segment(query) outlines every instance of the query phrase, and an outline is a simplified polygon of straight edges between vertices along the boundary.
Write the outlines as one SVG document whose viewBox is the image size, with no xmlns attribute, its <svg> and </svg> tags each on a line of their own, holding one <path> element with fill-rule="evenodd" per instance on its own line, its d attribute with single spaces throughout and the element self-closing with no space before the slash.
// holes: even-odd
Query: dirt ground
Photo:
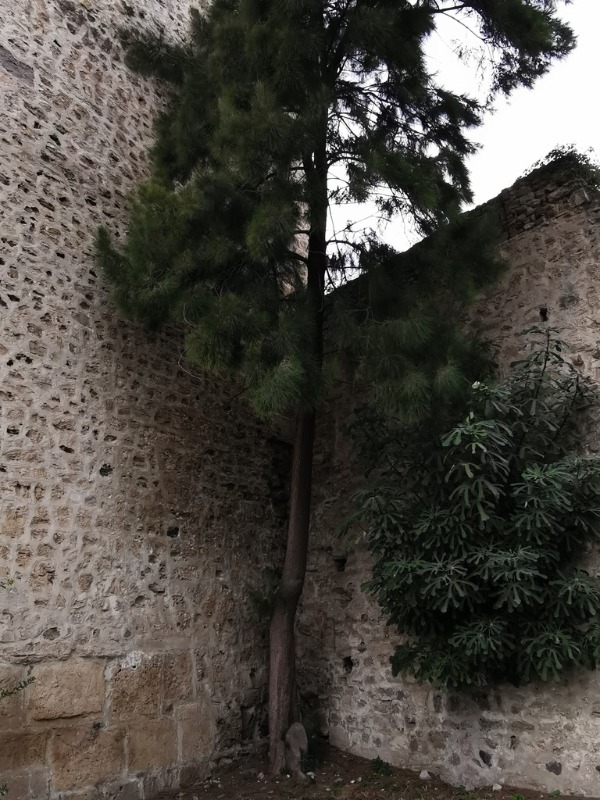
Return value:
<svg viewBox="0 0 600 800">
<path fill-rule="evenodd" d="M 275 778 L 266 774 L 266 761 L 257 758 L 245 759 L 215 772 L 211 779 L 175 794 L 164 793 L 156 800 L 272 800 L 370 800 L 490 800 L 546 800 L 557 797 L 557 793 L 545 794 L 538 791 L 508 787 L 495 791 L 490 787 L 467 792 L 464 788 L 452 788 L 434 776 L 424 780 L 416 773 L 391 767 L 383 762 L 365 760 L 329 747 L 314 764 L 306 765 L 315 772 L 315 780 L 309 785 L 300 785 L 286 776 Z"/>
</svg>

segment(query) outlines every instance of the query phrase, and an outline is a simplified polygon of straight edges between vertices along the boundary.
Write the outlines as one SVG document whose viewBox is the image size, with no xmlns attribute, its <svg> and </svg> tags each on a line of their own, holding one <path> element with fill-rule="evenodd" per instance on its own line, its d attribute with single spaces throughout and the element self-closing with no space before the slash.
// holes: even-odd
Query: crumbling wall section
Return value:
<svg viewBox="0 0 600 800">
<path fill-rule="evenodd" d="M 313 709 L 313 723 L 337 746 L 369 758 L 379 757 L 399 766 L 435 771 L 459 786 L 491 785 L 497 782 L 596 796 L 600 794 L 600 674 L 582 671 L 568 676 L 560 684 L 537 684 L 461 694 L 443 692 L 392 676 L 389 660 L 394 648 L 395 632 L 386 626 L 375 601 L 361 590 L 361 584 L 370 577 L 368 553 L 360 549 L 344 554 L 344 544 L 336 534 L 336 526 L 349 514 L 351 493 L 362 481 L 343 431 L 351 415 L 351 404 L 340 401 L 321 421 L 311 559 L 301 615 L 299 648 L 300 678 L 308 707 Z M 501 345 L 501 361 L 505 368 L 523 353 L 524 330 L 539 323 L 557 326 L 572 346 L 571 359 L 595 379 L 600 379 L 600 197 L 570 172 L 548 167 L 536 171 L 491 202 L 505 233 L 503 249 L 510 267 L 473 308 L 472 324 Z M 600 421 L 589 430 L 588 451 L 596 454 L 600 446 Z"/>
<path fill-rule="evenodd" d="M 9 784 L 9 799 L 34 798 L 148 797 L 158 789 L 204 776 L 213 759 L 254 744 L 263 734 L 266 637 L 247 602 L 247 586 L 262 584 L 262 569 L 279 559 L 275 543 L 281 519 L 270 501 L 272 446 L 233 385 L 190 374 L 180 365 L 180 342 L 175 334 L 150 341 L 143 332 L 118 320 L 108 304 L 91 255 L 94 232 L 100 222 L 121 233 L 129 192 L 146 175 L 146 157 L 160 94 L 125 69 L 116 36 L 117 26 L 157 19 L 175 33 L 186 27 L 188 0 L 150 0 L 142 4 L 105 0 L 0 0 L 0 483 L 0 578 L 14 578 L 13 586 L 0 590 L 0 687 L 33 676 L 35 683 L 0 705 L 0 782 Z"/>
</svg>

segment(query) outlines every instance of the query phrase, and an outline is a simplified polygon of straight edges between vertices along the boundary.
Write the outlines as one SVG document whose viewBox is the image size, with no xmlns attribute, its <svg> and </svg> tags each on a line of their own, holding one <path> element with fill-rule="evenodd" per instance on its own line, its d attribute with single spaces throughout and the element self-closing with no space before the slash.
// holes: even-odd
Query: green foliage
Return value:
<svg viewBox="0 0 600 800">
<path fill-rule="evenodd" d="M 574 180 L 584 186 L 600 189 L 600 166 L 595 158 L 591 148 L 585 152 L 579 152 L 573 144 L 555 147 L 542 159 L 536 162 L 526 174 L 541 167 L 550 168 L 555 172 L 559 173 L 562 180 Z"/>
<path fill-rule="evenodd" d="M 365 588 L 376 596 L 391 624 L 407 637 L 391 658 L 394 674 L 406 673 L 441 686 L 460 687 L 510 680 L 516 683 L 556 678 L 575 664 L 595 669 L 600 657 L 600 580 L 584 571 L 580 563 L 590 545 L 597 541 L 600 512 L 600 459 L 575 456 L 577 415 L 598 398 L 597 389 L 578 372 L 568 359 L 568 350 L 551 329 L 533 329 L 533 352 L 515 366 L 511 377 L 502 384 L 474 382 L 467 417 L 439 436 L 409 436 L 392 422 L 371 447 L 383 481 L 358 495 L 356 520 L 365 527 L 367 544 L 374 558 L 373 576 Z"/>
<path fill-rule="evenodd" d="M 392 770 L 390 764 L 379 757 L 372 760 L 371 765 L 373 772 L 379 775 L 386 776 L 386 777 L 392 774 Z"/>
<path fill-rule="evenodd" d="M 406 253 L 398 254 L 381 245 L 372 245 L 363 262 L 366 274 L 356 281 L 349 300 L 340 292 L 336 298 L 332 315 L 338 315 L 331 327 L 331 339 L 351 355 L 357 380 L 367 387 L 370 405 L 409 424 L 421 422 L 424 418 L 439 417 L 444 408 L 462 404 L 471 382 L 487 372 L 490 360 L 489 348 L 479 339 L 465 337 L 455 323 L 465 306 L 481 288 L 498 277 L 505 266 L 496 255 L 498 231 L 495 219 L 490 216 L 473 217 L 466 215 L 443 226 L 433 235 Z"/>
<path fill-rule="evenodd" d="M 463 357 L 466 346 L 452 330 L 450 310 L 467 301 L 477 287 L 498 272 L 489 237 L 475 224 L 451 223 L 463 202 L 471 199 L 465 161 L 474 148 L 467 132 L 479 124 L 484 108 L 473 99 L 444 90 L 428 72 L 423 48 L 443 15 L 465 17 L 477 33 L 491 77 L 492 93 L 508 93 L 518 85 L 529 85 L 574 46 L 573 33 L 556 18 L 556 3 L 527 0 L 475 0 L 457 6 L 452 0 L 416 3 L 405 0 L 360 0 L 348 4 L 332 0 L 214 0 L 204 13 L 192 9 L 189 41 L 176 45 L 163 32 L 127 31 L 122 34 L 129 66 L 162 82 L 171 91 L 168 106 L 158 122 L 151 180 L 139 189 L 132 204 L 126 242 L 118 249 L 105 229 L 98 231 L 97 256 L 123 314 L 152 328 L 174 321 L 185 327 L 187 360 L 204 369 L 234 372 L 246 386 L 253 406 L 263 416 L 293 409 L 315 409 L 326 393 L 329 376 L 339 374 L 344 354 L 350 352 L 362 381 L 379 384 L 372 396 L 381 407 L 403 409 L 406 419 L 417 419 L 446 393 L 456 397 L 464 390 Z M 374 201 L 382 217 L 407 216 L 425 233 L 438 229 L 435 245 L 412 253 L 410 265 L 369 231 L 351 223 L 342 231 L 327 232 L 329 206 Z M 449 296 L 442 314 L 433 302 L 430 288 L 442 285 Z M 364 275 L 362 293 L 339 291 L 349 276 Z M 337 301 L 324 313 L 323 296 L 330 291 Z M 324 327 L 333 348 L 323 355 Z"/>
<path fill-rule="evenodd" d="M 7 698 L 16 694 L 24 689 L 33 682 L 34 678 L 30 677 L 7 689 L 0 689 L 0 700 Z"/>
</svg>

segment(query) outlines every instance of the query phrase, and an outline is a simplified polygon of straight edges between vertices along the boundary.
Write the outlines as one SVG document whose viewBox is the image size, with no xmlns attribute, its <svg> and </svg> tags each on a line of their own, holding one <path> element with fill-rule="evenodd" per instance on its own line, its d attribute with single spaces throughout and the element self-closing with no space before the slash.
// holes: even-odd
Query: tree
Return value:
<svg viewBox="0 0 600 800">
<path fill-rule="evenodd" d="M 377 598 L 390 623 L 409 639 L 397 646 L 391 660 L 394 674 L 401 672 L 446 687 L 482 686 L 508 680 L 516 684 L 556 678 L 575 664 L 593 669 L 600 663 L 600 580 L 582 569 L 582 557 L 600 535 L 600 459 L 575 456 L 582 411 L 600 399 L 598 386 L 591 383 L 568 360 L 569 349 L 550 328 L 533 330 L 533 350 L 503 384 L 475 382 L 466 418 L 438 436 L 414 436 L 399 448 L 397 429 L 379 426 L 379 463 L 386 480 L 357 495 L 358 511 L 355 519 L 365 526 L 367 543 L 374 557 L 373 577 L 366 586 Z"/>
<path fill-rule="evenodd" d="M 187 358 L 207 369 L 235 371 L 246 385 L 252 405 L 264 415 L 295 409 L 296 417 L 286 554 L 270 627 L 269 723 L 271 768 L 277 772 L 283 764 L 285 731 L 298 714 L 295 708 L 294 619 L 305 576 L 311 503 L 312 461 L 316 412 L 336 371 L 324 354 L 324 326 L 336 327 L 335 348 L 347 345 L 363 379 L 378 380 L 377 398 L 411 417 L 423 411 L 442 391 L 460 392 L 470 349 L 431 308 L 428 298 L 411 291 L 416 274 L 407 270 L 403 286 L 381 264 L 397 259 L 372 230 L 358 236 L 356 226 L 328 235 L 328 214 L 331 204 L 373 200 L 382 216 L 407 215 L 425 234 L 445 224 L 471 196 L 464 159 L 475 149 L 465 134 L 479 123 L 484 107 L 473 99 L 444 90 L 427 70 L 423 47 L 444 15 L 472 28 L 491 77 L 490 98 L 532 82 L 574 46 L 573 32 L 558 19 L 554 0 L 215 0 L 205 14 L 193 12 L 190 39 L 184 44 L 169 43 L 161 32 L 126 33 L 129 64 L 172 85 L 173 99 L 158 123 L 152 180 L 140 189 L 132 206 L 127 242 L 121 251 L 115 250 L 105 230 L 98 234 L 97 251 L 120 308 L 131 317 L 153 326 L 175 319 L 185 322 Z M 455 259 L 457 283 L 468 292 L 485 274 L 482 245 L 470 261 Z M 353 293 L 336 292 L 345 275 L 370 275 L 355 308 L 348 305 Z M 395 288 L 392 297 L 374 289 L 377 280 Z M 332 291 L 340 298 L 331 304 L 325 296 Z M 444 275 L 444 252 L 436 268 Z M 456 234 L 444 233 L 456 245 Z"/>
</svg>

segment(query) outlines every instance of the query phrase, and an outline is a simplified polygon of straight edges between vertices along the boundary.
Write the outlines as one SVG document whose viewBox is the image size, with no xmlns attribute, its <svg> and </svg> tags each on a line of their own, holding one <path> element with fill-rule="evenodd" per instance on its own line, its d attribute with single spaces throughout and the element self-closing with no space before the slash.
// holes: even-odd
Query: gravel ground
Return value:
<svg viewBox="0 0 600 800">
<path fill-rule="evenodd" d="M 383 762 L 369 761 L 328 747 L 315 764 L 311 764 L 316 778 L 308 785 L 303 785 L 285 776 L 276 778 L 266 774 L 266 762 L 256 757 L 245 759 L 218 770 L 210 779 L 175 794 L 163 793 L 156 800 L 303 800 L 401 800 L 540 800 L 558 797 L 556 793 L 546 794 L 534 790 L 506 787 L 496 790 L 491 787 L 470 791 L 449 786 L 434 776 L 424 779 L 417 773 L 391 767 Z"/>
</svg>

